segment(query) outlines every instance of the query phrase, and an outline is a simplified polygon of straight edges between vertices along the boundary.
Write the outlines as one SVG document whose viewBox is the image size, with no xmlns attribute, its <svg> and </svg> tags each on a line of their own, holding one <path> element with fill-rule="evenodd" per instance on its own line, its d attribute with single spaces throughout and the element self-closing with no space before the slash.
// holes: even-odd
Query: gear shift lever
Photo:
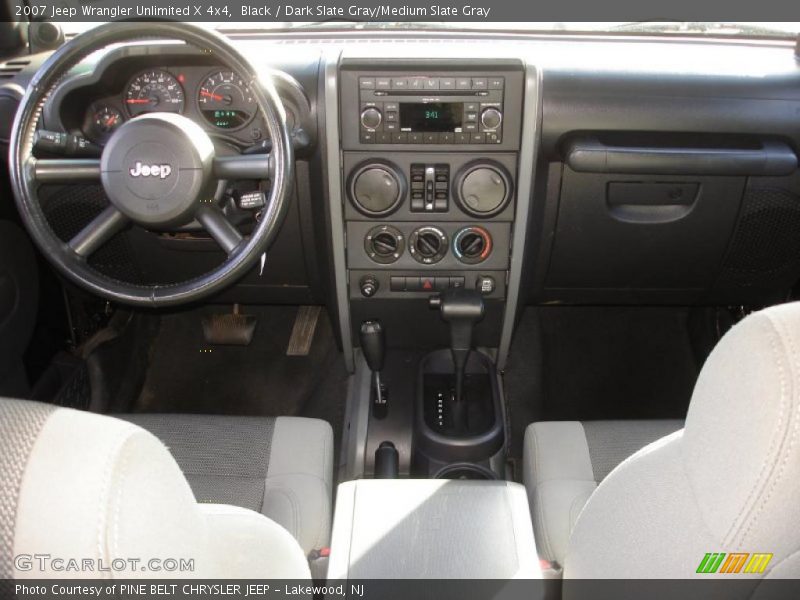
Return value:
<svg viewBox="0 0 800 600">
<path fill-rule="evenodd" d="M 360 340 L 361 348 L 367 363 L 373 374 L 373 378 L 375 389 L 375 404 L 383 405 L 387 401 L 383 395 L 380 378 L 380 371 L 383 369 L 385 357 L 385 337 L 384 330 L 380 322 L 376 320 L 362 322 L 360 330 Z"/>
<path fill-rule="evenodd" d="M 454 419 L 460 428 L 463 428 L 466 414 L 463 404 L 463 385 L 465 369 L 472 344 L 472 334 L 474 325 L 484 317 L 484 302 L 480 292 L 463 288 L 452 288 L 445 291 L 439 296 L 431 297 L 429 301 L 430 308 L 439 308 L 442 319 L 450 325 L 451 351 L 455 369 L 455 376 Z"/>
</svg>

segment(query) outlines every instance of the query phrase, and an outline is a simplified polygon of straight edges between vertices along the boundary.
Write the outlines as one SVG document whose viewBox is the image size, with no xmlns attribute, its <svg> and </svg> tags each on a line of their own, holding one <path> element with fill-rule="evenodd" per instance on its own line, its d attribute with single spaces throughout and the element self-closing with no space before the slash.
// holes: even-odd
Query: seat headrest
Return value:
<svg viewBox="0 0 800 600">
<path fill-rule="evenodd" d="M 710 355 L 698 379 L 688 412 L 682 446 L 682 457 L 692 490 L 709 530 L 728 547 L 757 549 L 761 543 L 777 554 L 783 539 L 791 548 L 795 536 L 786 535 L 786 528 L 800 522 L 800 367 L 800 303 L 796 302 L 767 309 L 749 316 L 729 331 Z"/>
</svg>

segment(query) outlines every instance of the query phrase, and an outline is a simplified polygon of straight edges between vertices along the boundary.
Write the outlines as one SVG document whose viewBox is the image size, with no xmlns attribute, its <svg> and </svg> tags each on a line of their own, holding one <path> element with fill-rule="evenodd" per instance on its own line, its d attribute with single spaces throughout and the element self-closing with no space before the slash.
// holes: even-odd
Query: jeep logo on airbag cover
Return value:
<svg viewBox="0 0 800 600">
<path fill-rule="evenodd" d="M 167 178 L 172 172 L 172 167 L 168 164 L 161 164 L 145 165 L 138 161 L 137 160 L 134 167 L 129 170 L 131 177 L 159 177 L 163 179 Z"/>
</svg>

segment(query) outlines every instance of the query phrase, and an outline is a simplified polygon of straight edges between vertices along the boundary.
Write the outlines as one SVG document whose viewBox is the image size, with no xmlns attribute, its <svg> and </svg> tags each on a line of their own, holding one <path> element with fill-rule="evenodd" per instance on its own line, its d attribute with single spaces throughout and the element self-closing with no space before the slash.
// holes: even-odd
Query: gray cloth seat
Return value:
<svg viewBox="0 0 800 600">
<path fill-rule="evenodd" d="M 525 433 L 523 478 L 528 494 L 537 547 L 541 558 L 563 564 L 571 531 L 583 507 L 598 485 L 623 461 L 648 444 L 683 427 L 683 420 L 645 420 L 611 421 L 565 421 L 539 422 L 529 425 Z"/>
<path fill-rule="evenodd" d="M 333 436 L 331 426 L 325 421 L 296 417 L 256 417 L 162 414 L 136 414 L 119 416 L 149 431 L 165 444 L 185 475 L 198 502 L 238 506 L 259 512 L 281 525 L 292 534 L 306 553 L 328 546 L 330 537 L 333 460 Z"/>
<path fill-rule="evenodd" d="M 568 579 L 674 579 L 735 577 L 745 585 L 725 589 L 725 598 L 774 597 L 775 586 L 761 585 L 763 579 L 800 579 L 800 395 L 800 303 L 793 302 L 754 313 L 733 327 L 716 346 L 705 363 L 693 391 L 684 427 L 641 448 L 616 466 L 596 485 L 595 467 L 601 475 L 628 450 L 622 441 L 633 439 L 637 427 L 629 423 L 612 426 L 571 423 L 533 425 L 528 434 L 526 471 L 540 530 L 545 523 L 545 533 L 537 532 L 537 546 L 547 547 L 563 564 L 563 576 Z M 640 430 L 637 444 L 660 433 L 650 425 Z M 554 490 L 543 492 L 549 480 Z M 566 534 L 564 523 L 574 523 Z"/>
</svg>

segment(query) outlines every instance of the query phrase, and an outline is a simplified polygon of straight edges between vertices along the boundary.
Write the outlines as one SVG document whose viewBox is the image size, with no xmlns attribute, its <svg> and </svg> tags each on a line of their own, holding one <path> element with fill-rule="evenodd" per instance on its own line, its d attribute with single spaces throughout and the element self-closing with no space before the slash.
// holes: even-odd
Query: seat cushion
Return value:
<svg viewBox="0 0 800 600">
<path fill-rule="evenodd" d="M 523 477 L 529 499 L 537 547 L 542 558 L 563 564 L 571 531 L 583 507 L 600 482 L 623 461 L 648 444 L 683 427 L 682 420 L 632 420 L 628 421 L 587 421 L 538 422 L 528 426 L 524 438 Z"/>
<path fill-rule="evenodd" d="M 320 420 L 295 417 L 256 417 L 156 414 L 135 414 L 120 417 L 151 431 L 167 446 L 186 476 L 198 502 L 235 505 L 260 512 L 284 527 L 294 536 L 306 553 L 327 546 L 330 536 L 333 459 L 333 434 L 329 424 Z"/>
</svg>

